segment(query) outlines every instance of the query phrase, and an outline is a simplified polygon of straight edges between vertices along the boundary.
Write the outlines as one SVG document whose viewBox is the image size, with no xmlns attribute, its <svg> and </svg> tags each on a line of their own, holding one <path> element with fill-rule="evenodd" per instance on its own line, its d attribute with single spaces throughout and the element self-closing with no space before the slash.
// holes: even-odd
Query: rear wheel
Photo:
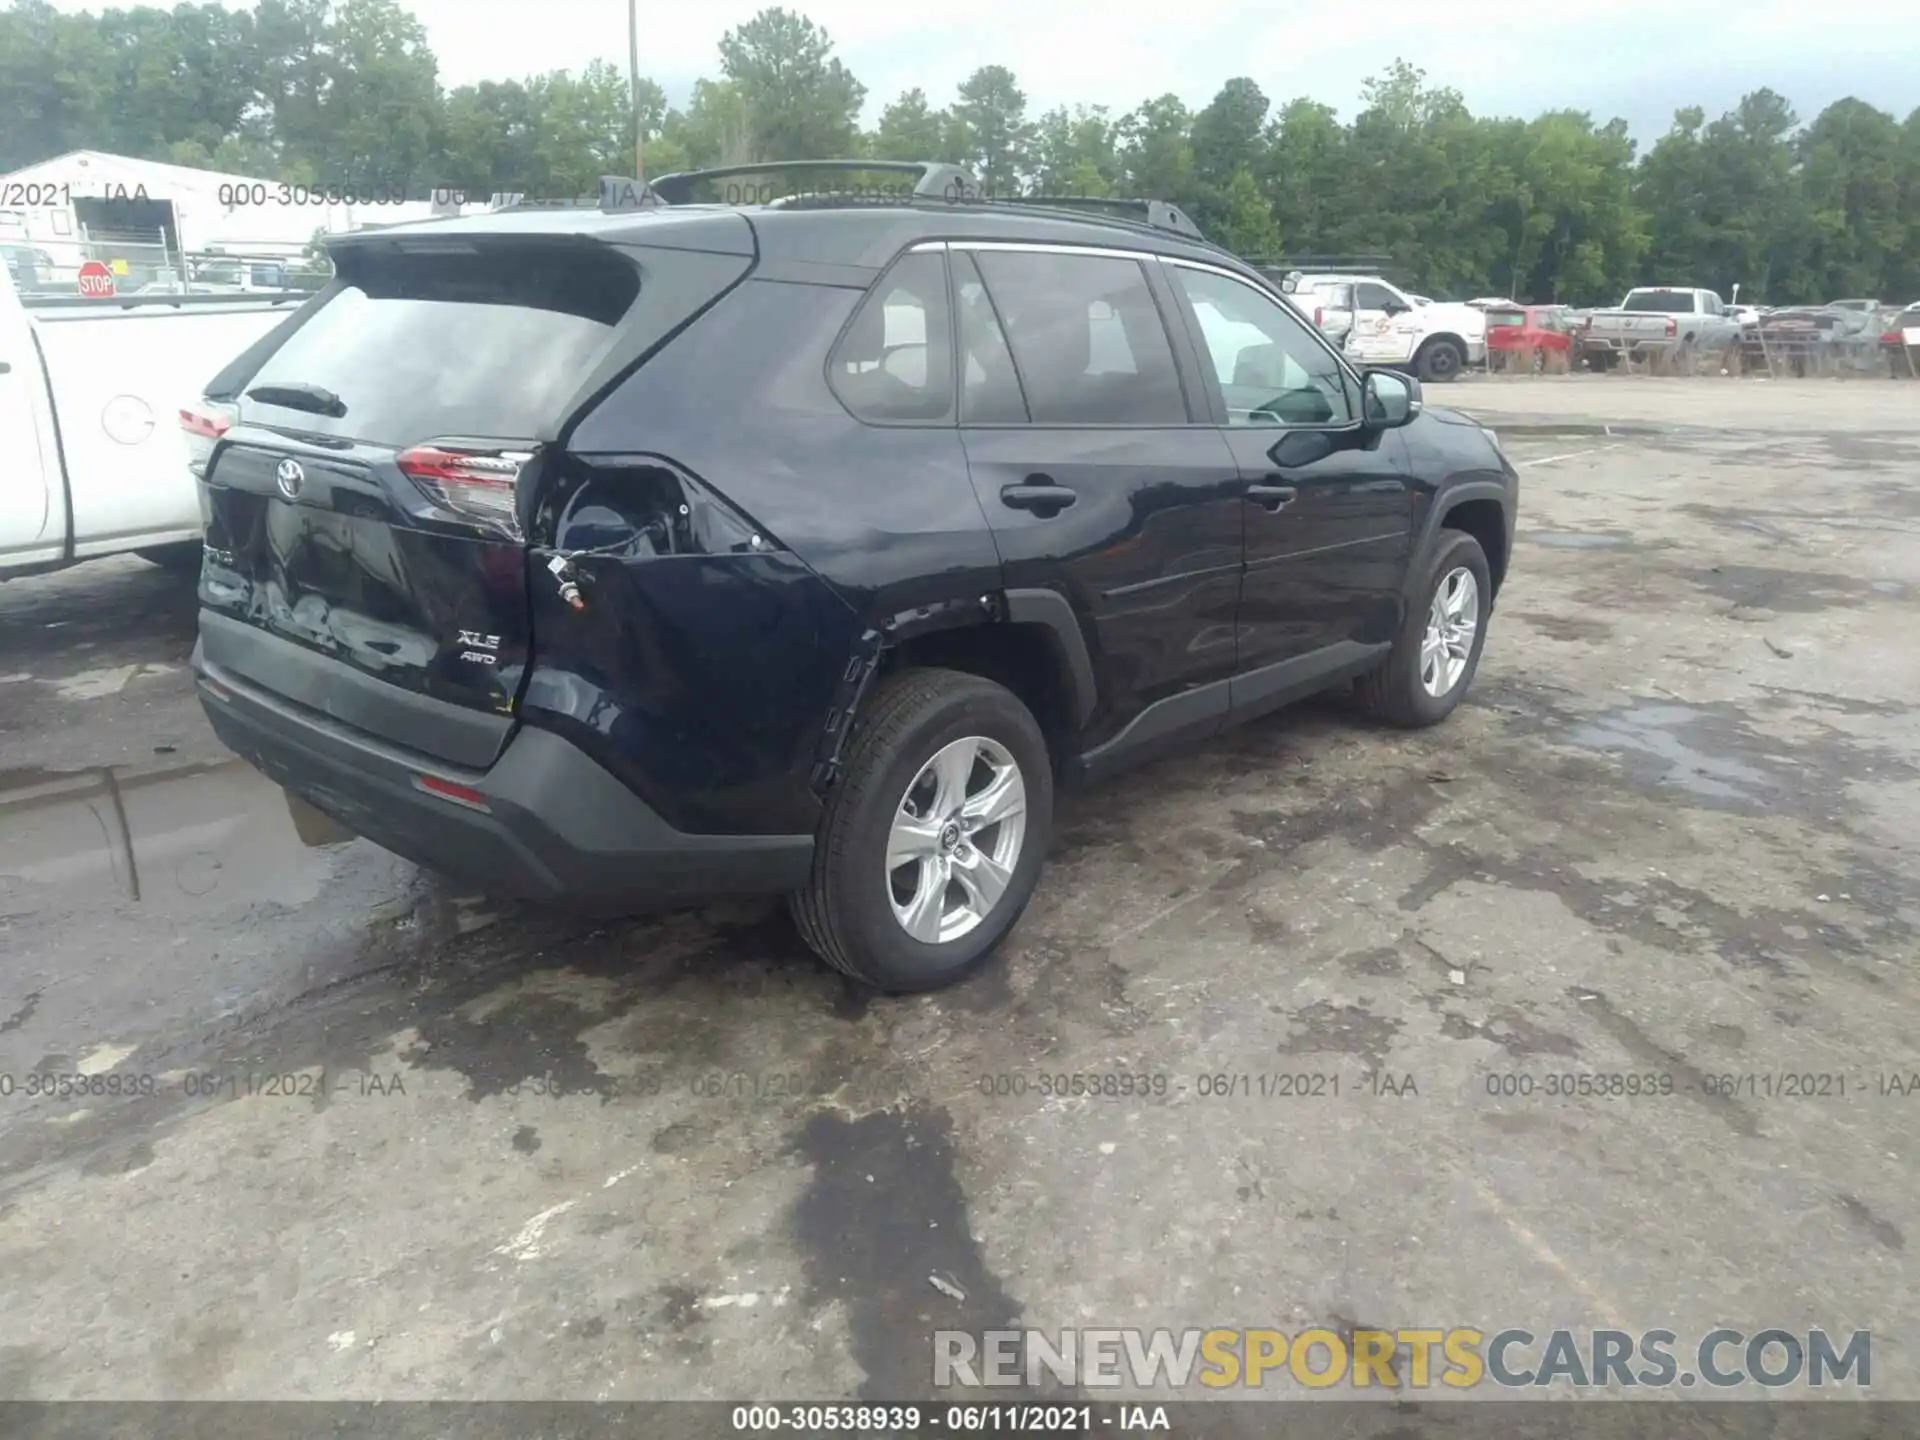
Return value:
<svg viewBox="0 0 1920 1440">
<path fill-rule="evenodd" d="M 904 994 L 954 983 L 990 953 L 1022 913 L 1037 884 L 1051 821 L 1052 769 L 1044 739 L 1032 714 L 1013 694 L 995 683 L 961 672 L 929 669 L 904 672 L 881 685 L 851 744 L 843 778 L 830 798 L 808 887 L 790 900 L 797 926 L 809 946 L 840 971 L 885 991 Z"/>
<path fill-rule="evenodd" d="M 1442 337 L 1426 341 L 1415 358 L 1415 370 L 1423 383 L 1445 383 L 1456 379 L 1466 364 L 1466 353 L 1456 342 Z"/>
<path fill-rule="evenodd" d="M 1441 531 L 1441 543 L 1384 662 L 1356 682 L 1356 695 L 1365 710 L 1391 724 L 1411 728 L 1433 725 L 1449 716 L 1470 686 L 1482 650 L 1493 593 L 1488 565 L 1482 548 L 1472 536 L 1458 531 Z"/>
</svg>

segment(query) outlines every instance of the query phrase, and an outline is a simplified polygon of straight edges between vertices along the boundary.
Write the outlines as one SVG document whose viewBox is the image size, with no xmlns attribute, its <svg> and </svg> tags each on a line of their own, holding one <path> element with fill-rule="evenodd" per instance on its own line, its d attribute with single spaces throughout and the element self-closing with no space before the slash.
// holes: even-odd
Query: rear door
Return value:
<svg viewBox="0 0 1920 1440">
<path fill-rule="evenodd" d="M 225 620 L 284 644 L 265 648 L 233 638 L 226 656 L 260 659 L 252 678 L 275 688 L 289 675 L 311 692 L 295 696 L 327 709 L 324 687 L 288 659 L 285 645 L 323 656 L 401 689 L 482 711 L 512 713 L 529 654 L 527 578 L 517 485 L 533 481 L 544 458 L 542 438 L 553 433 L 575 393 L 614 347 L 617 328 L 639 294 L 642 271 L 630 255 L 583 237 L 478 236 L 415 248 L 401 241 L 340 247 L 338 291 L 236 387 L 237 418 L 211 456 L 207 476 L 210 517 L 201 595 L 209 659 Z"/>
<path fill-rule="evenodd" d="M 1139 720 L 1129 744 L 1207 730 L 1225 717 L 1228 681 L 1235 659 L 1233 620 L 1242 554 L 1240 486 L 1232 455 L 1202 409 L 1190 409 L 1173 349 L 1185 333 L 1168 328 L 1142 257 L 1124 251 L 957 242 L 952 249 L 962 370 L 961 431 L 974 484 L 1000 550 L 1009 589 L 1048 588 L 1063 594 L 1090 635 L 1100 700 L 1088 737 L 1099 744 Z"/>
</svg>

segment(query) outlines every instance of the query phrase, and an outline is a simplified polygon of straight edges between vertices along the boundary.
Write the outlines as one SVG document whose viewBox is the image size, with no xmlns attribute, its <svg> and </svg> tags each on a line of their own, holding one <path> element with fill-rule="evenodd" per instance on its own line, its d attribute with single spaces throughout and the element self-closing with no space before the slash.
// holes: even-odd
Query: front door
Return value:
<svg viewBox="0 0 1920 1440">
<path fill-rule="evenodd" d="M 1237 276 L 1191 262 L 1169 260 L 1166 265 L 1201 350 L 1209 397 L 1243 481 L 1246 566 L 1238 613 L 1236 707 L 1256 707 L 1264 697 L 1287 698 L 1302 682 L 1364 660 L 1373 648 L 1390 641 L 1400 617 L 1400 586 L 1411 548 L 1413 498 L 1401 435 L 1360 427 L 1358 386 L 1326 345 L 1286 308 Z"/>
<path fill-rule="evenodd" d="M 1090 749 L 1123 735 L 1122 747 L 1206 731 L 1224 719 L 1235 660 L 1234 619 L 1243 549 L 1239 466 L 1202 409 L 1189 410 L 1170 334 L 1144 268 L 1151 260 L 1055 247 L 955 243 L 952 252 L 963 371 L 961 428 L 974 485 L 999 547 L 1008 589 L 1052 588 L 1067 599 L 1087 632 L 1100 701 L 1086 736 Z"/>
</svg>

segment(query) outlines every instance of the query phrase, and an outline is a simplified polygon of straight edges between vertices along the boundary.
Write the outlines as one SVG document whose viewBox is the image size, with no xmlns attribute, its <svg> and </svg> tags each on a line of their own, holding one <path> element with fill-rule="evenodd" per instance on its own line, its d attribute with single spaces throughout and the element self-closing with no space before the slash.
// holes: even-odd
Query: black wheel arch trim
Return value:
<svg viewBox="0 0 1920 1440">
<path fill-rule="evenodd" d="M 1036 588 L 1032 589 L 1010 589 L 1005 592 L 1006 615 L 1009 622 L 1042 626 L 1057 645 L 1069 694 L 1076 729 L 1084 729 L 1097 707 L 1098 692 L 1091 658 L 1078 616 L 1065 596 L 1053 589 Z"/>
<path fill-rule="evenodd" d="M 1456 506 L 1467 501 L 1489 499 L 1499 503 L 1504 517 L 1507 542 L 1510 551 L 1514 525 L 1514 494 L 1508 483 L 1493 478 L 1473 478 L 1447 482 L 1435 491 L 1428 506 L 1404 581 L 1404 593 L 1411 600 L 1418 585 L 1424 582 L 1425 573 L 1445 528 L 1445 516 Z"/>
</svg>

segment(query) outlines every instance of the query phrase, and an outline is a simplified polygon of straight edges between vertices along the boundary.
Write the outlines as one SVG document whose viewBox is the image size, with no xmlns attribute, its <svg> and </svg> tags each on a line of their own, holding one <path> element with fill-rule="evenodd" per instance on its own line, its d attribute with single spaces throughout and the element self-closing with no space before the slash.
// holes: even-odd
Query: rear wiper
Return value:
<svg viewBox="0 0 1920 1440">
<path fill-rule="evenodd" d="M 245 392 L 247 397 L 264 403 L 334 418 L 344 417 L 347 412 L 344 403 L 336 394 L 318 385 L 296 383 L 292 384 L 267 384 L 255 387 Z"/>
</svg>

